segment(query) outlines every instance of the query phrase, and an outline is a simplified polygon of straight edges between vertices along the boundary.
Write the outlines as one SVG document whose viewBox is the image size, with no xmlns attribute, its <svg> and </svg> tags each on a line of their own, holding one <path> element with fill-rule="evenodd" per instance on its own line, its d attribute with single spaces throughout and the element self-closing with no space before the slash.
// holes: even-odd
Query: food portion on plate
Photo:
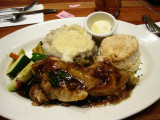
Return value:
<svg viewBox="0 0 160 120">
<path fill-rule="evenodd" d="M 107 37 L 103 39 L 98 49 L 96 43 L 90 34 L 82 27 L 78 25 L 73 25 L 69 26 L 65 25 L 60 28 L 53 30 L 45 37 L 43 41 L 40 41 L 36 47 L 32 49 L 33 53 L 31 58 L 29 58 L 25 55 L 25 51 L 22 49 L 16 54 L 11 52 L 10 56 L 12 59 L 7 72 L 7 75 L 13 79 L 9 85 L 8 88 L 9 91 L 15 91 L 19 94 L 25 97 L 29 98 L 33 101 L 33 105 L 37 105 L 60 104 L 66 106 L 70 105 L 74 105 L 84 107 L 101 105 L 105 105 L 108 103 L 115 104 L 129 97 L 133 89 L 139 81 L 139 77 L 136 77 L 135 72 L 138 68 L 140 63 L 140 53 L 139 48 L 138 41 L 135 36 L 123 34 Z"/>
<path fill-rule="evenodd" d="M 96 46 L 94 41 L 93 40 L 91 35 L 83 28 L 77 25 L 67 26 L 69 25 L 65 25 L 60 28 L 55 30 L 53 30 L 48 34 L 47 35 L 44 40 L 42 48 L 43 48 L 45 54 L 50 55 L 54 55 L 61 58 L 61 60 L 66 61 L 72 62 L 75 57 L 78 56 L 90 57 L 90 56 L 94 54 L 92 53 L 97 50 L 95 50 Z"/>
<path fill-rule="evenodd" d="M 98 34 L 102 34 L 109 33 L 112 29 L 112 27 L 109 21 L 105 20 L 99 20 L 95 21 L 91 27 L 91 31 L 94 33 Z"/>
<path fill-rule="evenodd" d="M 96 59 L 98 61 L 103 61 L 103 59 L 107 59 L 111 60 L 114 65 L 115 66 L 120 69 L 121 69 L 134 72 L 135 71 L 137 70 L 140 64 L 140 56 L 139 45 L 138 41 L 135 36 L 131 35 L 120 34 L 120 35 L 108 37 L 103 40 L 99 49 L 99 54 Z"/>
</svg>

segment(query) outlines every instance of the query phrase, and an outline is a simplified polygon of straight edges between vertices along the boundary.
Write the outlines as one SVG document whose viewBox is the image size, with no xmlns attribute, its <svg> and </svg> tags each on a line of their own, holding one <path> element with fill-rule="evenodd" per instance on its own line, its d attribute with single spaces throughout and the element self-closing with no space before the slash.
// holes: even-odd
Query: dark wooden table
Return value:
<svg viewBox="0 0 160 120">
<path fill-rule="evenodd" d="M 117 19 L 120 20 L 132 23 L 137 25 L 142 24 L 144 24 L 141 18 L 142 15 L 145 14 L 150 14 L 152 17 L 154 22 L 156 22 L 160 21 L 160 5 L 151 5 L 145 0 L 122 0 L 122 6 L 120 14 Z M 38 4 L 43 4 L 44 6 L 44 8 L 54 8 L 58 10 L 58 13 L 64 10 L 70 13 L 75 15 L 77 17 L 85 17 L 89 14 L 95 11 L 95 7 L 94 0 L 39 0 Z M 130 117 L 125 119 L 126 120 L 160 120 L 160 99 L 152 105 L 146 109 Z M 0 8 L 5 8 L 9 7 L 22 6 L 30 4 L 33 0 L 18 0 L 20 1 L 14 0 L 0 0 Z M 12 27 L 0 28 L 0 38 L 2 38 L 7 35 L 15 31 L 28 26 L 30 25 L 23 25 L 21 26 L 16 26 Z M 57 14 L 45 14 L 44 16 L 44 20 L 46 21 L 56 19 L 58 19 L 58 17 L 54 16 Z M 76 8 L 70 8 L 67 6 L 71 4 L 81 4 L 81 6 Z M 0 117 L 0 120 L 6 120 L 6 118 Z"/>
</svg>

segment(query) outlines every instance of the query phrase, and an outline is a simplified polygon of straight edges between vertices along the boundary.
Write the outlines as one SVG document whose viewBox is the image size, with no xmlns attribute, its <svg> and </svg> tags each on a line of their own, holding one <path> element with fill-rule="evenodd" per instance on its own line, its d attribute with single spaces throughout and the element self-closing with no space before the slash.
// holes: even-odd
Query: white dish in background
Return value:
<svg viewBox="0 0 160 120">
<path fill-rule="evenodd" d="M 117 119 L 121 119 L 132 115 L 146 108 L 152 104 L 160 98 L 160 78 L 159 74 L 160 74 L 159 68 L 160 64 L 160 56 L 159 51 L 160 45 L 160 41 L 158 37 L 144 29 L 132 24 L 120 21 L 118 21 L 118 26 L 117 30 L 115 34 L 123 33 L 135 35 L 139 41 L 141 54 L 141 59 L 142 63 L 140 68 L 143 69 L 137 74 L 143 74 L 139 83 L 135 88 L 129 98 L 116 105 L 110 105 L 101 107 L 89 108 L 81 108 L 73 106 L 68 107 L 58 106 L 60 105 L 48 107 L 38 106 L 33 106 L 31 100 L 21 97 L 17 93 L 13 92 L 8 92 L 7 86 L 10 82 L 10 78 L 6 76 L 6 71 L 9 63 L 9 59 L 8 54 L 11 52 L 16 52 L 22 48 L 24 48 L 28 56 L 31 56 L 31 50 L 39 41 L 43 39 L 50 30 L 58 28 L 65 24 L 71 25 L 72 24 L 76 24 L 84 26 L 84 22 L 85 18 L 83 17 L 81 18 L 76 18 L 60 19 L 46 22 L 39 24 L 33 25 L 22 29 L 8 35 L 0 40 L 0 52 L 1 50 L 0 59 L 0 69 L 1 67 L 0 76 L 0 115 L 10 119 L 23 120 L 33 119 L 34 120 L 49 120 L 53 119 L 60 120 L 104 120 L 108 119 L 110 120 Z"/>
<path fill-rule="evenodd" d="M 116 31 L 117 27 L 117 21 L 114 16 L 109 13 L 105 12 L 95 12 L 90 14 L 86 17 L 85 21 L 85 25 L 84 25 L 88 32 L 98 40 L 100 40 L 100 42 L 103 38 L 111 35 Z M 98 21 L 101 20 L 109 22 L 112 28 L 110 32 L 108 32 L 101 34 L 94 33 L 91 29 L 91 26 L 97 21 Z"/>
</svg>

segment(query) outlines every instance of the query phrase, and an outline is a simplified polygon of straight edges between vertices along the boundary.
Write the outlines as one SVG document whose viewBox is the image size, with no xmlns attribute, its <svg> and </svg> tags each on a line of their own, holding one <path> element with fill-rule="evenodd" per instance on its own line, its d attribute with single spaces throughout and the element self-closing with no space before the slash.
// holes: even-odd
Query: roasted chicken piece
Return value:
<svg viewBox="0 0 160 120">
<path fill-rule="evenodd" d="M 36 105 L 39 105 L 49 102 L 48 98 L 47 97 L 40 87 L 36 84 L 32 86 L 30 90 L 29 95 L 32 96 L 32 100 L 35 102 L 32 104 Z"/>
<path fill-rule="evenodd" d="M 89 95 L 93 96 L 97 96 L 114 95 L 118 95 L 126 88 L 126 84 L 128 81 L 128 75 L 125 71 L 121 71 L 115 67 L 108 61 L 104 61 L 102 62 L 96 63 L 87 68 L 86 67 L 86 71 L 90 71 L 90 75 L 95 78 L 99 80 L 98 81 L 96 85 L 91 89 L 88 91 Z"/>
<path fill-rule="evenodd" d="M 74 64 L 64 62 L 56 58 L 52 57 L 48 57 L 47 59 L 40 61 L 36 62 L 32 67 L 37 80 L 37 82 L 42 89 L 46 94 L 47 97 L 52 100 L 57 99 L 61 101 L 69 102 L 72 101 L 76 101 L 85 99 L 88 95 L 87 88 L 87 86 L 95 86 L 95 85 L 97 81 L 94 82 L 94 78 L 93 77 L 93 82 L 89 81 L 90 80 L 86 81 L 88 79 L 92 79 L 90 78 L 92 77 L 86 74 L 82 71 L 78 70 L 78 66 L 77 66 Z M 71 75 L 72 71 L 74 71 L 73 74 L 72 73 Z"/>
<path fill-rule="evenodd" d="M 88 95 L 95 96 L 115 95 L 118 94 L 124 89 L 128 79 L 127 73 L 116 68 L 108 61 L 104 61 L 102 62 L 96 63 L 88 67 L 82 67 L 76 64 L 77 63 L 72 63 L 61 61 L 61 60 L 54 57 L 49 56 L 49 57 L 43 60 L 37 62 L 33 64 L 32 68 L 37 81 L 36 81 L 39 86 L 45 94 L 46 95 L 48 99 L 52 100 L 57 99 L 64 102 L 68 102 L 81 100 L 85 99 Z M 30 94 L 30 96 L 34 101 L 35 97 L 33 94 Z"/>
</svg>

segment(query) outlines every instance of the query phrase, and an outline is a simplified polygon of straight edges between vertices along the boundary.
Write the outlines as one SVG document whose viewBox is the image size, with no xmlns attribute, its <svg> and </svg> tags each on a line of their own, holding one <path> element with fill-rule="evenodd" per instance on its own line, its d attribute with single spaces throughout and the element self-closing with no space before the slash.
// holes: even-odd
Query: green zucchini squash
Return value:
<svg viewBox="0 0 160 120">
<path fill-rule="evenodd" d="M 25 54 L 21 54 L 15 62 L 9 67 L 7 71 L 7 75 L 10 77 L 16 77 L 17 74 L 31 61 Z"/>
<path fill-rule="evenodd" d="M 19 56 L 22 54 L 25 54 L 25 52 L 23 48 L 16 54 Z M 12 60 L 9 65 L 9 68 L 15 61 L 13 59 Z"/>
<path fill-rule="evenodd" d="M 31 61 L 18 75 L 13 79 L 15 80 L 12 80 L 10 84 L 8 86 L 8 91 L 12 91 L 11 92 L 16 90 L 20 88 L 21 86 L 20 87 L 19 82 L 21 82 L 25 83 L 29 81 L 33 76 L 32 69 L 32 64 L 35 62 Z"/>
</svg>

